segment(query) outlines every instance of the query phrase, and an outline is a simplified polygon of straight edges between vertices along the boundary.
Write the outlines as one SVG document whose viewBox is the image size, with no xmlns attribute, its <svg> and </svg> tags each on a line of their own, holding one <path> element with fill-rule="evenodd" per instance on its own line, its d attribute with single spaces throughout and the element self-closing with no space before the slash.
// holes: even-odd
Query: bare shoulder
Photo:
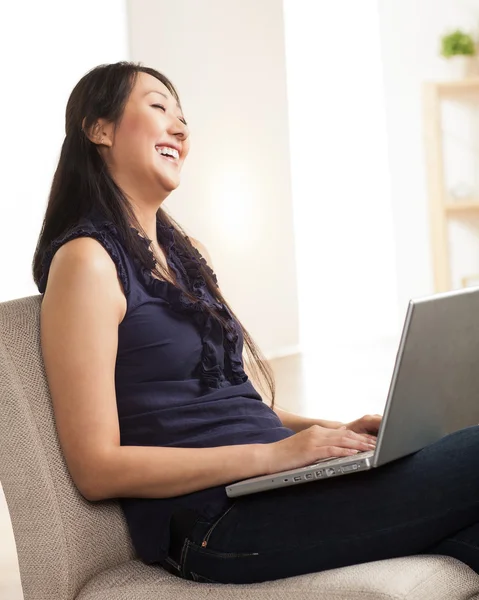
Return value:
<svg viewBox="0 0 479 600">
<path fill-rule="evenodd" d="M 191 242 L 205 259 L 210 267 L 210 268 L 214 270 L 213 267 L 211 257 L 207 249 L 201 242 L 190 236 L 189 237 L 189 238 Z"/>
<path fill-rule="evenodd" d="M 52 268 L 63 268 L 67 263 L 70 267 L 73 264 L 81 269 L 85 269 L 91 272 L 105 272 L 115 268 L 113 263 L 106 250 L 98 241 L 91 237 L 83 236 L 71 240 L 63 244 L 57 251 L 54 256 L 51 264 Z"/>
<path fill-rule="evenodd" d="M 64 296 L 74 294 L 88 295 L 90 291 L 95 290 L 98 295 L 103 289 L 121 316 L 126 312 L 126 300 L 115 264 L 107 251 L 100 242 L 91 237 L 83 236 L 71 240 L 65 243 L 56 251 L 50 266 L 46 295 L 51 295 L 56 290 L 55 296 Z"/>
</svg>

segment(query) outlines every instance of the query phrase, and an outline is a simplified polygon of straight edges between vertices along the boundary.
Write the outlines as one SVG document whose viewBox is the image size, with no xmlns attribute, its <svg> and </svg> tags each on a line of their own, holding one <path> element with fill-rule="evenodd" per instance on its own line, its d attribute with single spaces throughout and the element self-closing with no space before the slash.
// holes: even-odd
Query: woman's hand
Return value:
<svg viewBox="0 0 479 600">
<path fill-rule="evenodd" d="M 382 420 L 382 415 L 376 414 L 374 415 L 366 415 L 354 421 L 347 423 L 342 427 L 344 427 L 353 431 L 359 434 L 366 434 L 377 436 L 378 431 Z"/>
<path fill-rule="evenodd" d="M 326 458 L 348 456 L 367 451 L 375 448 L 375 439 L 368 435 L 358 434 L 344 426 L 338 429 L 325 428 L 318 425 L 314 425 L 285 439 L 263 445 L 265 474 L 280 472 L 295 468 L 311 465 L 318 461 Z"/>
</svg>

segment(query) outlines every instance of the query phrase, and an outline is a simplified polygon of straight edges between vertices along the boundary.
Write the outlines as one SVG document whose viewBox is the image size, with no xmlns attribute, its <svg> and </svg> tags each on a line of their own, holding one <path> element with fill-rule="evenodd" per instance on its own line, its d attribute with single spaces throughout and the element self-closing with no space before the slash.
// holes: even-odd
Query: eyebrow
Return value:
<svg viewBox="0 0 479 600">
<path fill-rule="evenodd" d="M 167 99 L 168 99 L 168 96 L 162 92 L 161 92 L 157 90 L 150 90 L 144 94 L 144 96 L 148 95 L 150 93 L 157 93 L 163 96 Z M 176 104 L 176 105 L 179 109 L 180 107 L 177 101 Z"/>
</svg>

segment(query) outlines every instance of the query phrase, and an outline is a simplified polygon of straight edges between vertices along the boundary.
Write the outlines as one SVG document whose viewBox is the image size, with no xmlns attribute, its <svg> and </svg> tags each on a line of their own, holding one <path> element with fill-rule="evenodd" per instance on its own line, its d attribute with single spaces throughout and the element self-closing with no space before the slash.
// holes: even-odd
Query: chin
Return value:
<svg viewBox="0 0 479 600">
<path fill-rule="evenodd" d="M 178 187 L 180 183 L 180 179 L 179 175 L 177 176 L 168 176 L 163 173 L 156 171 L 156 180 L 163 189 L 172 191 Z"/>
<path fill-rule="evenodd" d="M 162 189 L 163 190 L 167 191 L 169 193 L 173 191 L 178 187 L 180 183 L 179 181 L 175 183 L 170 180 L 166 181 L 162 178 L 159 182 Z"/>
</svg>

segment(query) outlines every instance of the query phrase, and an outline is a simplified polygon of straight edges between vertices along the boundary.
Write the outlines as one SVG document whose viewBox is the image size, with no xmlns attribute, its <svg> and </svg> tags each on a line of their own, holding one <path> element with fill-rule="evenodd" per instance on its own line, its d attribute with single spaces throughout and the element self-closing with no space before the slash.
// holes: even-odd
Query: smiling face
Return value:
<svg viewBox="0 0 479 600">
<path fill-rule="evenodd" d="M 180 184 L 180 172 L 189 150 L 189 131 L 182 113 L 174 97 L 163 83 L 153 76 L 140 71 L 125 107 L 123 115 L 114 132 L 112 124 L 102 123 L 101 131 L 105 136 L 99 148 L 111 174 L 121 188 L 131 195 L 152 193 L 157 199 L 160 195 L 164 198 Z M 161 152 L 169 154 L 164 156 Z"/>
</svg>

